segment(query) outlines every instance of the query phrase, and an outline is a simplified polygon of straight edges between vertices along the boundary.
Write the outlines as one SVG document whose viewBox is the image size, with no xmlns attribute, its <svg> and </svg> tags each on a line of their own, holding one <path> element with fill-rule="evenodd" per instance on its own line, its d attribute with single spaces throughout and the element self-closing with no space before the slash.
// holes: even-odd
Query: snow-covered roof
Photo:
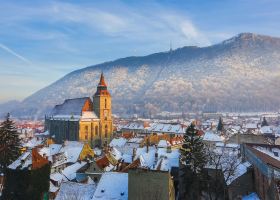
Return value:
<svg viewBox="0 0 280 200">
<path fill-rule="evenodd" d="M 122 125 L 122 129 L 138 130 L 144 130 L 145 128 L 143 123 L 137 122 L 132 122 L 127 124 L 123 126 Z"/>
<path fill-rule="evenodd" d="M 57 120 L 66 120 L 75 121 L 79 121 L 81 117 L 80 115 L 53 115 L 55 116 L 51 116 L 53 117 L 49 119 L 51 119 L 54 120 L 52 119 Z"/>
<path fill-rule="evenodd" d="M 140 144 L 143 140 L 143 138 L 135 137 L 136 138 L 132 138 L 128 140 L 128 143 L 136 143 Z"/>
<path fill-rule="evenodd" d="M 81 116 L 83 107 L 84 106 L 86 101 L 91 99 L 88 97 L 84 97 L 82 98 L 66 99 L 63 104 L 57 105 L 54 107 L 51 113 L 51 115 L 55 116 L 56 115 L 76 115 Z"/>
<path fill-rule="evenodd" d="M 121 137 L 122 138 L 115 138 L 110 142 L 110 146 L 113 147 L 121 147 L 125 145 L 127 141 L 126 139 Z"/>
<path fill-rule="evenodd" d="M 82 113 L 81 120 L 84 121 L 99 120 L 99 119 L 95 113 L 93 112 L 95 111 L 85 111 L 83 112 Z"/>
<path fill-rule="evenodd" d="M 114 158 L 114 159 L 118 161 L 119 160 L 122 158 L 122 153 L 116 148 L 114 146 L 110 152 L 110 156 L 111 154 Z"/>
<path fill-rule="evenodd" d="M 258 127 L 257 123 L 247 123 L 246 125 L 245 123 L 245 128 L 248 129 L 257 129 Z"/>
<path fill-rule="evenodd" d="M 186 131 L 186 127 L 182 126 L 184 125 L 178 124 L 172 124 L 156 123 L 152 123 L 150 127 L 148 129 L 149 132 L 157 132 L 178 134 L 184 134 Z"/>
<path fill-rule="evenodd" d="M 254 148 L 263 153 L 264 153 L 277 160 L 280 161 L 280 148 L 274 147 L 269 147 L 257 146 L 252 147 Z"/>
<path fill-rule="evenodd" d="M 220 147 L 231 148 L 239 148 L 240 145 L 238 144 L 232 143 L 228 143 L 219 142 L 215 143 L 216 147 Z"/>
<path fill-rule="evenodd" d="M 59 188 L 57 187 L 50 181 L 50 183 L 49 192 L 53 193 L 57 192 Z"/>
<path fill-rule="evenodd" d="M 141 165 L 143 167 L 152 168 L 154 167 L 156 163 L 155 162 L 155 156 L 156 148 L 153 146 L 149 146 L 149 149 L 147 153 L 147 148 L 145 148 L 147 147 L 137 148 L 136 153 L 136 158 L 140 157 Z"/>
<path fill-rule="evenodd" d="M 32 148 L 33 148 L 42 144 L 43 144 L 44 141 L 43 138 L 35 137 L 33 138 L 26 143 L 23 144 L 23 147 Z"/>
<path fill-rule="evenodd" d="M 26 152 L 24 153 L 16 160 L 7 167 L 11 169 L 16 169 L 20 167 L 22 169 L 26 168 L 27 167 L 32 164 L 32 157 L 30 152 Z"/>
<path fill-rule="evenodd" d="M 136 159 L 140 157 L 140 162 L 142 167 L 153 169 L 157 169 L 165 171 L 170 171 L 172 167 L 178 167 L 179 165 L 179 159 L 180 153 L 178 149 L 173 149 L 168 154 L 168 152 L 167 148 L 160 148 L 156 149 L 155 147 L 151 146 L 150 145 L 148 152 L 147 151 L 146 147 L 136 149 Z M 158 158 L 155 157 L 157 151 Z"/>
<path fill-rule="evenodd" d="M 251 164 L 248 162 L 241 163 L 240 161 L 237 162 L 240 162 L 237 166 L 234 172 L 234 174 L 229 177 L 227 181 L 227 185 L 229 185 L 235 180 L 239 177 L 246 173 L 249 166 L 250 168 Z M 227 177 L 227 171 L 225 170 L 226 172 L 224 174 L 225 177 Z"/>
<path fill-rule="evenodd" d="M 53 160 L 52 161 L 52 156 L 58 154 L 60 151 L 62 147 L 62 145 L 60 144 L 50 144 L 49 147 L 44 147 L 39 150 L 39 154 L 42 156 L 44 156 L 44 155 L 48 157 L 48 160 L 52 162 Z"/>
<path fill-rule="evenodd" d="M 107 200 L 111 199 L 126 200 L 128 199 L 128 174 L 126 173 L 112 172 L 105 172 L 101 177 L 101 178 L 94 193 L 92 200 Z"/>
<path fill-rule="evenodd" d="M 50 179 L 59 183 L 59 185 L 62 181 L 63 180 L 65 179 L 64 175 L 60 174 L 62 173 L 57 172 L 55 173 L 50 174 Z"/>
<path fill-rule="evenodd" d="M 158 147 L 161 148 L 165 148 L 169 146 L 171 146 L 170 142 L 165 140 L 160 140 L 158 144 Z"/>
<path fill-rule="evenodd" d="M 55 199 L 56 200 L 67 200 L 71 199 L 86 200 L 91 200 L 94 194 L 96 187 L 94 183 L 86 184 L 77 183 L 73 182 L 63 182 L 60 187 L 60 189 Z"/>
<path fill-rule="evenodd" d="M 272 128 L 269 126 L 264 126 L 260 128 L 260 133 L 265 134 L 272 134 L 273 132 Z"/>
<path fill-rule="evenodd" d="M 33 135 L 38 136 L 48 136 L 49 135 L 49 131 L 48 130 L 42 133 L 36 133 Z"/>
<path fill-rule="evenodd" d="M 63 175 L 69 180 L 70 180 L 70 181 L 75 179 L 76 177 L 76 172 L 84 166 L 86 165 L 86 162 L 82 161 L 83 162 L 77 162 L 65 168 L 62 172 Z"/>
<path fill-rule="evenodd" d="M 167 149 L 160 148 L 159 150 L 158 148 L 158 157 L 159 159 L 155 167 L 155 169 L 157 169 L 163 171 L 171 171 L 171 168 L 174 167 L 179 167 L 179 160 L 180 154 L 179 149 L 174 149 L 169 153 L 167 153 Z"/>
<path fill-rule="evenodd" d="M 222 142 L 223 141 L 221 137 L 220 136 L 216 134 L 211 131 L 207 131 L 207 133 L 206 131 L 203 137 L 203 140 L 206 141 L 218 142 Z"/>
<path fill-rule="evenodd" d="M 66 144 L 65 145 L 61 150 L 61 152 L 64 152 L 67 159 L 67 162 L 73 163 L 78 161 L 80 155 L 84 145 L 83 143 L 76 141 L 68 141 L 64 143 Z"/>
</svg>

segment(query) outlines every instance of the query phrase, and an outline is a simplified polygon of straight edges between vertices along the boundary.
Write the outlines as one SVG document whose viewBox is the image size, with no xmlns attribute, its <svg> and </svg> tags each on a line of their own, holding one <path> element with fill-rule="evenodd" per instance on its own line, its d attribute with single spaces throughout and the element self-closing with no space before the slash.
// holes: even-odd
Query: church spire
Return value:
<svg viewBox="0 0 280 200">
<path fill-rule="evenodd" d="M 96 90 L 95 96 L 98 95 L 102 95 L 100 94 L 105 95 L 110 95 L 108 90 L 107 89 L 107 85 L 105 81 L 105 79 L 102 71 L 100 78 L 100 80 L 97 87 L 97 92 Z"/>
<path fill-rule="evenodd" d="M 98 86 L 107 86 L 105 82 L 104 76 L 102 71 L 100 78 L 100 82 L 99 82 Z"/>
</svg>

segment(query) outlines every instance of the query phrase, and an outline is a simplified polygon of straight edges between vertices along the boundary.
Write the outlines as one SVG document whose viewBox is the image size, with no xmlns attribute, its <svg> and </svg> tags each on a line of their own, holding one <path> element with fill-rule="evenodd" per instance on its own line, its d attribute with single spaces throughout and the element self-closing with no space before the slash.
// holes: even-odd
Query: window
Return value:
<svg viewBox="0 0 280 200">
<path fill-rule="evenodd" d="M 98 136 L 98 126 L 95 126 L 95 135 Z"/>
<path fill-rule="evenodd" d="M 107 108 L 107 99 L 105 99 L 105 108 Z"/>
<path fill-rule="evenodd" d="M 108 138 L 108 127 L 109 126 L 105 125 L 105 138 Z"/>
<path fill-rule="evenodd" d="M 88 138 L 88 126 L 85 126 L 85 140 L 89 139 Z"/>
<path fill-rule="evenodd" d="M 94 135 L 94 127 L 92 123 L 91 124 L 91 132 L 90 130 L 91 136 L 91 140 L 93 140 L 93 135 L 94 137 L 93 133 Z"/>
</svg>

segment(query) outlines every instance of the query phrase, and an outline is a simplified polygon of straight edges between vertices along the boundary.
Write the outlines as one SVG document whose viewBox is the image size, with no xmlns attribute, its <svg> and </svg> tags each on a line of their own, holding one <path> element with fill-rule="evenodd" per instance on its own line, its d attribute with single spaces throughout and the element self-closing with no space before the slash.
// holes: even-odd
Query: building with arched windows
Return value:
<svg viewBox="0 0 280 200">
<path fill-rule="evenodd" d="M 90 97 L 77 98 L 73 99 L 66 99 L 63 104 L 57 105 L 55 106 L 50 115 L 46 117 L 45 122 L 46 129 L 49 130 L 50 134 L 55 140 L 56 142 L 61 143 L 66 140 L 82 141 L 87 142 L 92 146 L 102 146 L 107 144 L 111 141 L 113 127 L 112 126 L 111 96 L 107 88 L 104 77 L 102 72 L 100 79 L 96 92 L 91 99 Z"/>
</svg>

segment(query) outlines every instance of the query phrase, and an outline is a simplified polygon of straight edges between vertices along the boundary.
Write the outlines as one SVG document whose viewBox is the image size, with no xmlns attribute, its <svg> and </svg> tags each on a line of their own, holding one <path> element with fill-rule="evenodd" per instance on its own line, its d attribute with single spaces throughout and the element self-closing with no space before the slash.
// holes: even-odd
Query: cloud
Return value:
<svg viewBox="0 0 280 200">
<path fill-rule="evenodd" d="M 30 27 L 31 31 L 26 31 L 27 27 L 21 28 L 31 35 L 35 35 L 34 39 L 45 38 L 57 39 L 66 41 L 70 40 L 67 36 L 66 29 L 78 32 L 83 31 L 90 35 L 90 33 L 95 34 L 101 33 L 105 37 L 123 40 L 125 38 L 133 42 L 146 42 L 150 45 L 153 40 L 157 43 L 165 41 L 178 40 L 180 45 L 194 45 L 205 46 L 210 44 L 209 40 L 206 36 L 185 13 L 180 13 L 179 11 L 164 7 L 157 4 L 131 6 L 131 5 L 112 2 L 110 7 L 102 5 L 90 4 L 79 4 L 54 1 L 51 3 L 45 3 L 34 6 L 32 5 L 9 5 L 9 10 L 18 13 L 10 19 L 0 14 L 0 17 L 5 19 L 3 23 L 8 24 L 14 23 L 17 24 L 32 24 L 35 22 L 40 22 L 40 24 L 50 26 L 45 30 L 47 34 L 38 34 L 38 27 Z M 64 30 L 60 27 L 65 27 Z"/>
<path fill-rule="evenodd" d="M 20 55 L 11 49 L 4 45 L 0 43 L 0 48 L 14 56 L 28 64 L 32 63 L 26 58 Z"/>
</svg>

